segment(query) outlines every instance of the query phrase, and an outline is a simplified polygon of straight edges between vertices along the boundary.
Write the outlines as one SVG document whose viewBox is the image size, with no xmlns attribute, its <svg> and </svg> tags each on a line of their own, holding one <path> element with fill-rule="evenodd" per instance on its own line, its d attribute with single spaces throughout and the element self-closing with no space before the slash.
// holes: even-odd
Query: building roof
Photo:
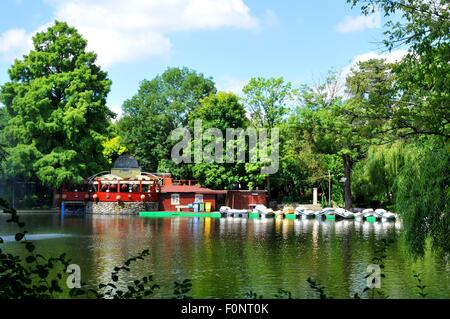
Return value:
<svg viewBox="0 0 450 319">
<path fill-rule="evenodd" d="M 208 194 L 225 194 L 228 192 L 225 190 L 213 190 L 208 188 L 204 188 L 199 186 L 191 185 L 192 186 L 184 185 L 173 185 L 169 186 L 162 186 L 161 189 L 161 193 L 187 193 Z"/>
<path fill-rule="evenodd" d="M 116 169 L 134 169 L 139 168 L 139 165 L 137 160 L 133 157 L 129 155 L 125 154 L 124 155 L 120 155 L 115 161 L 113 165 L 113 168 Z"/>
</svg>

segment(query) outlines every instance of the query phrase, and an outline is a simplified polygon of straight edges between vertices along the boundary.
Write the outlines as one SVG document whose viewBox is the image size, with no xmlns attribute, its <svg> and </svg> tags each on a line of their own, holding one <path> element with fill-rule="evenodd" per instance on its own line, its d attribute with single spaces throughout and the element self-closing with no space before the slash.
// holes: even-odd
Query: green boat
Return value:
<svg viewBox="0 0 450 319">
<path fill-rule="evenodd" d="M 260 214 L 255 212 L 250 212 L 248 216 L 250 219 L 259 218 L 260 218 Z"/>
<path fill-rule="evenodd" d="M 183 217 L 205 217 L 216 218 L 220 218 L 221 216 L 220 212 L 197 212 L 199 213 L 191 212 L 176 212 L 162 211 L 159 211 L 155 212 L 140 212 L 139 215 L 140 217 L 151 218 Z"/>
<path fill-rule="evenodd" d="M 366 216 L 366 221 L 369 222 L 376 222 L 377 220 L 378 219 L 374 216 L 368 216 L 367 218 Z"/>
</svg>

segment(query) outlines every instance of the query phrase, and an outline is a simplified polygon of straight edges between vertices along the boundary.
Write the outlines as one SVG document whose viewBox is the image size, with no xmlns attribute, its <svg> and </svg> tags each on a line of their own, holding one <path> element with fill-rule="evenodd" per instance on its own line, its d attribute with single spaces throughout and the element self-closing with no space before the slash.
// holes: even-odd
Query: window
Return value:
<svg viewBox="0 0 450 319">
<path fill-rule="evenodd" d="M 178 194 L 171 194 L 171 205 L 179 205 L 180 203 L 180 195 Z"/>
<path fill-rule="evenodd" d="M 203 194 L 195 194 L 195 202 L 203 202 Z"/>
</svg>

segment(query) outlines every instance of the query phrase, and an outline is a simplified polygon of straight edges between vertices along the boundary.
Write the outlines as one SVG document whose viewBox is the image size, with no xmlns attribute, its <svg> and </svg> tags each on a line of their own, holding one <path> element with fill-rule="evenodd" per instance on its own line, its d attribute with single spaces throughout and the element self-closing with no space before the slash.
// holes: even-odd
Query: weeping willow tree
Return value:
<svg viewBox="0 0 450 319">
<path fill-rule="evenodd" d="M 405 234 L 415 253 L 423 254 L 427 237 L 431 238 L 434 248 L 441 249 L 446 253 L 450 253 L 450 186 L 450 142 L 437 138 L 427 138 L 409 145 L 404 150 L 404 162 L 395 181 L 395 208 L 401 214 L 405 224 Z"/>
<path fill-rule="evenodd" d="M 396 179 L 399 175 L 401 169 L 404 165 L 405 145 L 404 141 L 398 141 L 388 145 L 377 145 L 371 146 L 368 150 L 367 157 L 362 161 L 357 163 L 353 174 L 354 184 L 352 190 L 359 203 L 367 204 L 370 206 L 383 206 L 394 210 L 394 197 L 395 193 Z"/>
<path fill-rule="evenodd" d="M 404 223 L 405 235 L 412 248 L 412 252 L 419 255 L 423 254 L 427 237 L 431 239 L 434 247 L 441 249 L 446 253 L 450 253 L 450 210 L 449 206 L 450 192 L 449 188 L 450 182 L 450 142 L 437 137 L 423 137 L 411 142 L 398 141 L 390 145 L 374 146 L 369 149 L 367 158 L 358 164 L 354 172 L 354 182 L 355 192 L 360 200 L 372 204 L 389 207 L 400 214 Z"/>
</svg>

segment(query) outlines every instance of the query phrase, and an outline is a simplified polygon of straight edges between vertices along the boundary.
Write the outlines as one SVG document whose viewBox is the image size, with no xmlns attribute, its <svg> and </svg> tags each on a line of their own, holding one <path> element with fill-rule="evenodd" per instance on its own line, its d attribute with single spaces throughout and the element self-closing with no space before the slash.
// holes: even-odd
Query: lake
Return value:
<svg viewBox="0 0 450 319">
<path fill-rule="evenodd" d="M 143 260 L 131 265 L 131 272 L 121 277 L 121 284 L 153 273 L 155 282 L 161 286 L 154 297 L 169 298 L 173 296 L 173 282 L 189 278 L 194 284 L 191 294 L 194 298 L 243 298 L 246 292 L 251 290 L 267 298 L 273 298 L 279 288 L 290 291 L 295 298 L 318 298 L 317 294 L 309 286 L 306 279 L 311 276 L 326 287 L 327 294 L 335 298 L 349 298 L 366 287 L 366 270 L 375 254 L 375 249 L 382 239 L 392 239 L 393 243 L 387 249 L 384 273 L 386 277 L 381 280 L 382 290 L 391 298 L 418 298 L 414 273 L 421 273 L 429 298 L 450 298 L 450 265 L 448 257 L 437 256 L 429 247 L 422 259 L 412 259 L 403 235 L 401 223 L 374 223 L 351 221 L 256 219 L 232 218 L 164 218 L 154 219 L 135 216 L 90 215 L 84 216 L 65 216 L 64 220 L 56 213 L 20 214 L 30 233 L 27 238 L 34 241 L 39 252 L 47 256 L 67 253 L 74 263 L 80 265 L 82 280 L 91 285 L 97 285 L 101 282 L 108 283 L 113 266 L 119 266 L 128 258 L 148 248 L 151 254 Z M 22 254 L 24 246 L 14 242 L 13 237 L 17 229 L 6 223 L 6 216 L 0 216 L 0 235 L 5 239 L 4 250 Z"/>
</svg>

